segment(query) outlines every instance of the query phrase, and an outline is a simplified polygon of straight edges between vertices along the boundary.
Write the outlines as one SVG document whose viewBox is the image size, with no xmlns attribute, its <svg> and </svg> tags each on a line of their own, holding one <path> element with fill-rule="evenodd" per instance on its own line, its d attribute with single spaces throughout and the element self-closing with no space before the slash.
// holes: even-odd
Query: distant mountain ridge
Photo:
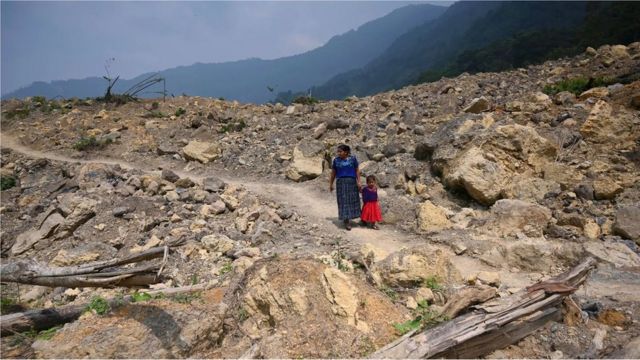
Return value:
<svg viewBox="0 0 640 360">
<path fill-rule="evenodd" d="M 302 54 L 271 60 L 253 59 L 211 64 L 200 63 L 163 70 L 157 74 L 165 78 L 168 91 L 176 95 L 183 94 L 213 97 L 219 97 L 247 102 L 263 103 L 273 99 L 275 92 L 288 89 L 306 89 L 314 85 L 321 84 L 337 74 L 363 66 L 378 56 L 399 36 L 413 28 L 438 17 L 445 11 L 445 7 L 426 4 L 406 6 L 395 10 L 385 16 L 362 25 L 358 29 L 333 37 L 325 45 Z M 57 97 L 91 97 L 104 95 L 106 81 L 98 76 L 79 80 L 64 80 L 47 82 L 36 82 L 28 86 L 6 94 L 2 98 L 21 97 L 38 95 L 50 98 Z M 114 92 L 122 92 L 151 74 L 147 73 L 128 80 L 120 79 L 114 88 Z"/>
<path fill-rule="evenodd" d="M 575 54 L 590 45 L 596 46 L 606 43 L 629 43 L 640 39 L 640 2 L 533 2 L 529 1 L 497 2 L 481 2 L 469 1 L 455 3 L 439 18 L 414 29 L 401 36 L 381 55 L 363 67 L 337 75 L 327 82 L 312 89 L 314 96 L 323 99 L 341 99 L 350 95 L 365 96 L 402 87 L 416 82 L 437 80 L 442 76 L 454 76 L 465 71 L 499 71 L 556 57 Z"/>
</svg>

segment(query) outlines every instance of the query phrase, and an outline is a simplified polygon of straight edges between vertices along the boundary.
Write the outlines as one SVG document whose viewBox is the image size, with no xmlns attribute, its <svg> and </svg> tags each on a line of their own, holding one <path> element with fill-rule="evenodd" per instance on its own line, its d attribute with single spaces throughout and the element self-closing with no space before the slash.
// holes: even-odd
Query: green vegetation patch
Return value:
<svg viewBox="0 0 640 360">
<path fill-rule="evenodd" d="M 424 286 L 434 291 L 441 291 L 443 290 L 443 286 L 438 282 L 438 278 L 436 276 L 432 276 L 424 279 L 423 280 L 423 286 Z"/>
<path fill-rule="evenodd" d="M 543 92 L 548 95 L 554 95 L 560 92 L 567 91 L 572 93 L 578 95 L 592 88 L 611 85 L 613 82 L 612 80 L 605 78 L 593 78 L 580 77 L 576 78 L 563 80 L 554 84 L 545 86 L 543 89 Z"/>
<path fill-rule="evenodd" d="M 0 176 L 0 191 L 3 191 L 12 188 L 17 185 L 16 184 L 16 179 L 12 176 Z"/>
<path fill-rule="evenodd" d="M 153 110 L 141 116 L 144 118 L 164 118 L 168 116 L 162 112 L 157 110 Z"/>
<path fill-rule="evenodd" d="M 87 306 L 87 310 L 92 311 L 99 315 L 104 315 L 108 313 L 111 309 L 109 302 L 105 299 L 99 296 L 94 296 L 91 300 L 89 304 Z"/>
<path fill-rule="evenodd" d="M 244 120 L 241 120 L 236 122 L 222 125 L 218 131 L 219 133 L 238 132 L 242 131 L 242 130 L 248 126 Z"/>
<path fill-rule="evenodd" d="M 221 276 L 232 271 L 233 267 L 231 262 L 226 262 L 221 268 L 219 272 Z"/>
<path fill-rule="evenodd" d="M 314 104 L 319 103 L 319 100 L 311 96 L 298 96 L 291 102 L 294 103 L 306 105 L 310 105 Z"/>
<path fill-rule="evenodd" d="M 77 142 L 72 145 L 75 150 L 82 151 L 93 149 L 100 149 L 114 141 L 110 138 L 106 138 L 98 140 L 95 136 L 91 136 L 85 137 L 80 138 Z"/>
<path fill-rule="evenodd" d="M 141 302 L 148 301 L 154 299 L 154 297 L 150 294 L 146 292 L 136 292 L 131 295 L 131 302 L 135 303 L 136 302 Z"/>
<path fill-rule="evenodd" d="M 56 332 L 62 328 L 62 326 L 56 326 L 49 329 L 43 330 L 38 333 L 35 337 L 36 339 L 41 340 L 50 340 L 56 333 Z"/>
<path fill-rule="evenodd" d="M 24 106 L 24 107 L 4 112 L 6 119 L 10 120 L 17 117 L 21 119 L 23 119 L 29 116 L 30 112 L 30 108 L 28 106 Z"/>
<path fill-rule="evenodd" d="M 418 303 L 418 308 L 414 312 L 415 317 L 412 319 L 402 323 L 394 323 L 393 325 L 399 335 L 403 335 L 415 329 L 424 329 L 449 320 L 447 317 L 432 309 L 427 302 L 424 300 Z"/>
<path fill-rule="evenodd" d="M 196 300 L 200 300 L 202 298 L 201 293 L 202 292 L 193 292 L 195 293 L 191 293 L 177 294 L 169 297 L 170 300 L 180 303 L 185 304 L 189 304 Z"/>
</svg>

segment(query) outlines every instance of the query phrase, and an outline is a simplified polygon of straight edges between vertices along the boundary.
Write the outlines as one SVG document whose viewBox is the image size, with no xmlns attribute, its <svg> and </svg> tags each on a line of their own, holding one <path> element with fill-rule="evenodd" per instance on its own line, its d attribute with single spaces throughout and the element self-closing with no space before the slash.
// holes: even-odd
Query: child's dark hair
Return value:
<svg viewBox="0 0 640 360">
<path fill-rule="evenodd" d="M 366 181 L 369 182 L 370 180 L 374 182 L 375 183 L 377 183 L 377 180 L 375 176 L 373 175 L 369 175 L 366 177 Z"/>
<path fill-rule="evenodd" d="M 349 154 L 350 154 L 351 150 L 349 146 L 345 144 L 339 144 L 337 148 Z"/>
</svg>

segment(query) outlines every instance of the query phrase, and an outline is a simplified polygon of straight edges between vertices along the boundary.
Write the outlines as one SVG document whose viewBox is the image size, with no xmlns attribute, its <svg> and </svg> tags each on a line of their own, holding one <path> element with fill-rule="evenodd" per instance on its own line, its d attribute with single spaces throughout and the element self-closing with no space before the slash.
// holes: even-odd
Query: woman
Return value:
<svg viewBox="0 0 640 360">
<path fill-rule="evenodd" d="M 336 183 L 337 189 L 337 199 L 339 215 L 339 219 L 344 221 L 346 231 L 351 229 L 350 219 L 361 217 L 360 195 L 359 197 L 360 185 L 360 174 L 357 159 L 351 155 L 350 147 L 346 145 L 342 144 L 337 147 L 337 154 L 332 163 L 332 171 L 330 177 L 329 191 L 332 192 L 334 187 L 334 180 L 337 179 Z"/>
</svg>

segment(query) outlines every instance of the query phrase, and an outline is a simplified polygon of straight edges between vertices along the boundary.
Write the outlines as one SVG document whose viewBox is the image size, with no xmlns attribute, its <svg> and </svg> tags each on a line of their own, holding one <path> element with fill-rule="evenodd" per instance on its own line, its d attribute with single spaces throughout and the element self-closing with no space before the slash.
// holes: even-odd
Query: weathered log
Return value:
<svg viewBox="0 0 640 360">
<path fill-rule="evenodd" d="M 48 329 L 54 326 L 70 322 L 76 320 L 87 308 L 88 304 L 80 305 L 69 305 L 58 307 L 32 310 L 0 316 L 0 321 L 1 335 L 5 336 L 33 329 L 38 331 Z M 208 284 L 200 284 L 188 286 L 148 291 L 147 293 L 151 295 L 163 294 L 166 295 L 173 295 L 194 292 L 208 289 Z M 115 298 L 107 300 L 112 308 L 132 301 L 132 296 L 129 295 L 122 298 Z"/>
<path fill-rule="evenodd" d="M 453 318 L 458 315 L 458 313 L 472 305 L 487 301 L 495 297 L 498 291 L 495 288 L 488 286 L 470 286 L 462 289 L 452 296 L 450 300 L 445 305 L 441 313 L 448 318 Z"/>
<path fill-rule="evenodd" d="M 168 248 L 164 246 L 150 249 L 141 253 L 130 255 L 124 258 L 90 263 L 77 266 L 53 268 L 33 261 L 21 260 L 0 265 L 0 277 L 3 282 L 9 282 L 54 287 L 103 287 L 126 286 L 141 286 L 156 283 L 160 281 L 159 275 L 166 259 Z M 154 259 L 164 257 L 163 262 L 143 265 L 131 268 L 107 270 L 117 266 Z"/>
<path fill-rule="evenodd" d="M 561 302 L 584 282 L 590 270 L 595 267 L 596 261 L 592 258 L 588 258 L 576 267 L 565 273 L 525 289 L 508 297 L 496 299 L 475 307 L 474 311 L 413 336 L 407 337 L 386 346 L 372 354 L 371 358 L 476 358 L 514 343 L 541 327 L 549 321 L 559 319 L 561 315 Z"/>
</svg>

